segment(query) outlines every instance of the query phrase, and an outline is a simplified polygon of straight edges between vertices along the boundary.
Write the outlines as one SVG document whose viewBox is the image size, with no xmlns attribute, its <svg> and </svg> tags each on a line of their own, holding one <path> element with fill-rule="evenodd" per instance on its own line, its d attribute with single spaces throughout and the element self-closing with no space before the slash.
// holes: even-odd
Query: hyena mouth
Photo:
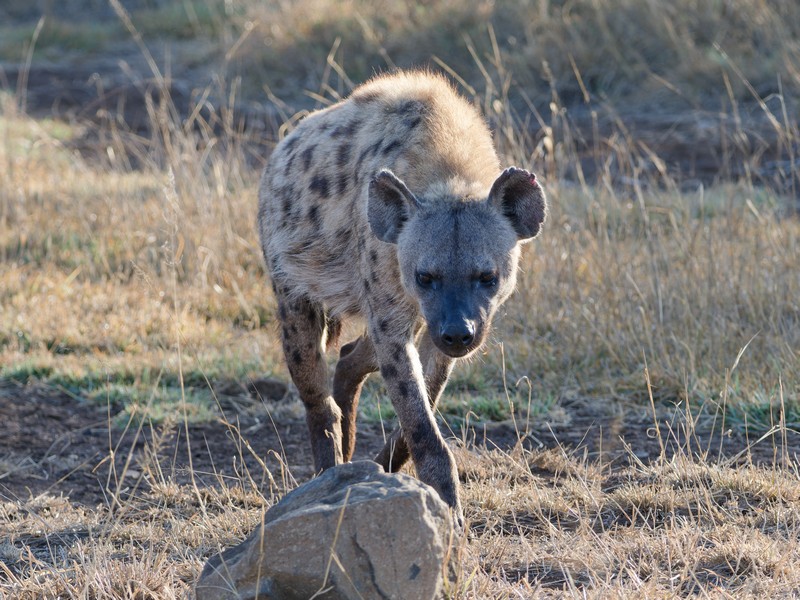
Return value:
<svg viewBox="0 0 800 600">
<path fill-rule="evenodd" d="M 467 345 L 460 345 L 456 346 L 452 345 L 447 345 L 436 339 L 436 346 L 442 353 L 449 357 L 458 359 L 466 357 L 472 354 L 482 346 L 483 341 L 482 339 L 476 340 L 472 343 Z"/>
<path fill-rule="evenodd" d="M 473 353 L 478 347 L 477 345 L 471 348 L 467 348 L 462 350 L 446 349 L 440 348 L 446 355 L 452 358 L 463 358 Z"/>
</svg>

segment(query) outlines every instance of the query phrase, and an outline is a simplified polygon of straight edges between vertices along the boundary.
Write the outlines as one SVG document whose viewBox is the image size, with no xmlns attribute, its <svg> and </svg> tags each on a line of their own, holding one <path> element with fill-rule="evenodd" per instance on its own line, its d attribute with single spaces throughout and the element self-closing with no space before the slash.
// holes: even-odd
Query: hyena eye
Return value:
<svg viewBox="0 0 800 600">
<path fill-rule="evenodd" d="M 416 272 L 416 281 L 419 286 L 423 288 L 431 288 L 436 278 L 433 274 L 425 272 Z"/>
<path fill-rule="evenodd" d="M 497 274 L 494 272 L 484 272 L 479 275 L 478 280 L 482 287 L 492 287 L 496 286 L 497 282 Z"/>
</svg>

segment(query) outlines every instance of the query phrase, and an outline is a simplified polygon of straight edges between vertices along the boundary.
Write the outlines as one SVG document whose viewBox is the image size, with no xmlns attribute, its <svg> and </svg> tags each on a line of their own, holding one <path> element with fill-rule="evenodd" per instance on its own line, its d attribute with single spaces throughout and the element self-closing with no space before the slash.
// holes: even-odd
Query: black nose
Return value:
<svg viewBox="0 0 800 600">
<path fill-rule="evenodd" d="M 466 321 L 461 322 L 447 323 L 442 326 L 440 333 L 441 342 L 446 346 L 455 349 L 467 348 L 474 340 L 474 326 L 472 322 Z"/>
</svg>

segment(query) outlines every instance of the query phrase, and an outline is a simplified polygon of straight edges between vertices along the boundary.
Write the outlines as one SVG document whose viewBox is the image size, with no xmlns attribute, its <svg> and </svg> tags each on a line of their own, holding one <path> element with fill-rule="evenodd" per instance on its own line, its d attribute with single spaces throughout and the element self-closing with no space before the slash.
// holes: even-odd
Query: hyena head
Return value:
<svg viewBox="0 0 800 600">
<path fill-rule="evenodd" d="M 546 214 L 545 195 L 534 174 L 519 168 L 508 168 L 497 178 L 487 196 L 476 198 L 417 198 L 407 186 L 390 171 L 383 170 L 371 181 L 369 190 L 368 219 L 373 232 L 380 241 L 396 244 L 402 284 L 407 292 L 418 301 L 433 341 L 444 354 L 457 358 L 468 355 L 483 343 L 489 331 L 493 315 L 514 289 L 521 244 L 537 236 Z"/>
</svg>

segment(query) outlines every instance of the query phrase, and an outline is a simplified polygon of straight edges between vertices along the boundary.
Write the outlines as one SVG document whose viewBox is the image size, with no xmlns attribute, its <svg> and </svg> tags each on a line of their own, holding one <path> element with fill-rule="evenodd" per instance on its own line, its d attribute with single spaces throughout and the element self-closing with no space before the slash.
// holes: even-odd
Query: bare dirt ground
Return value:
<svg viewBox="0 0 800 600">
<path fill-rule="evenodd" d="M 312 463 L 305 422 L 302 418 L 285 419 L 275 424 L 264 411 L 252 411 L 228 418 L 236 427 L 219 420 L 213 423 L 168 427 L 121 428 L 112 424 L 118 407 L 93 405 L 67 392 L 38 384 L 26 385 L 4 382 L 0 388 L 0 434 L 6 473 L 0 481 L 0 500 L 23 501 L 44 493 L 68 498 L 73 503 L 90 507 L 110 502 L 113 496 L 134 490 L 155 456 L 165 479 L 185 484 L 193 471 L 198 484 L 211 485 L 221 477 L 239 477 L 246 471 L 260 474 L 259 458 L 263 459 L 273 473 L 281 472 L 281 462 L 299 484 L 312 475 Z M 661 455 L 661 443 L 665 445 L 667 458 L 690 447 L 692 453 L 707 453 L 711 460 L 773 465 L 784 456 L 800 456 L 800 438 L 791 436 L 785 449 L 776 435 L 759 441 L 757 436 L 729 430 L 721 437 L 719 424 L 699 426 L 688 441 L 679 431 L 685 430 L 666 414 L 660 416 L 661 442 L 655 433 L 652 416 L 640 409 L 624 410 L 578 401 L 565 408 L 569 417 L 560 423 L 532 423 L 526 435 L 524 423 L 510 421 L 486 423 L 455 434 L 469 446 L 510 449 L 521 440 L 526 447 L 539 449 L 558 448 L 615 470 L 639 461 L 646 464 Z M 360 424 L 356 459 L 369 459 L 384 442 L 380 424 Z"/>
</svg>

